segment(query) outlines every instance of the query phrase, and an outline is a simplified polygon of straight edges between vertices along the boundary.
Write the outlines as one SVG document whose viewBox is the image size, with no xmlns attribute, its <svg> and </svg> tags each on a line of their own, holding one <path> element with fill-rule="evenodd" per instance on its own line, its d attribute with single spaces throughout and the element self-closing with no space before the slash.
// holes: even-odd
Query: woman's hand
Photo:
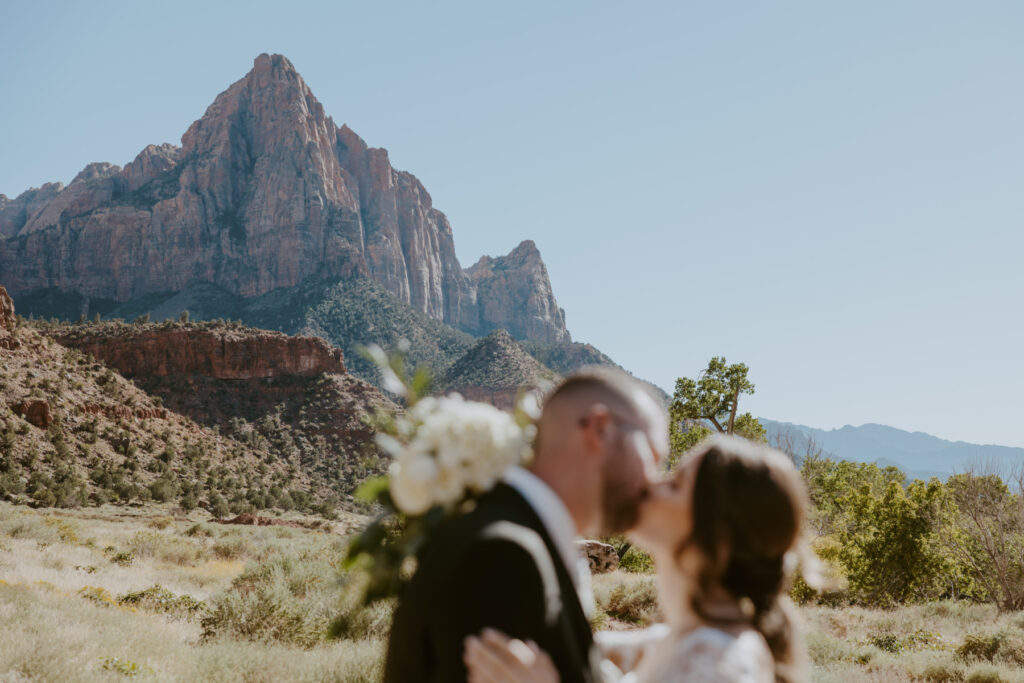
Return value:
<svg viewBox="0 0 1024 683">
<path fill-rule="evenodd" d="M 465 639 L 464 661 L 467 667 L 469 683 L 559 683 L 560 677 L 550 657 L 534 643 L 513 639 L 493 629 L 484 629 L 480 638 L 472 636 Z"/>
</svg>

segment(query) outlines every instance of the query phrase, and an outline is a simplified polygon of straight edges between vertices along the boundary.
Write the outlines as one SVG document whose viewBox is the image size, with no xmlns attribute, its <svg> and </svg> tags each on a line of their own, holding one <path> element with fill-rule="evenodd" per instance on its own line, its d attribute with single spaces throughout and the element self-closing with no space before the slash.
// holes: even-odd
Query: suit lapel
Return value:
<svg viewBox="0 0 1024 683">
<path fill-rule="evenodd" d="M 593 641 L 593 636 L 579 597 L 575 582 L 569 572 L 577 569 L 565 566 L 560 552 L 539 515 L 524 497 L 511 486 L 501 483 L 491 492 L 495 497 L 513 506 L 521 516 L 520 523 L 536 531 L 542 538 L 555 567 L 562 595 L 563 609 L 559 626 L 566 631 L 565 635 L 569 642 L 577 643 L 583 650 L 580 654 L 583 661 L 587 662 Z"/>
</svg>

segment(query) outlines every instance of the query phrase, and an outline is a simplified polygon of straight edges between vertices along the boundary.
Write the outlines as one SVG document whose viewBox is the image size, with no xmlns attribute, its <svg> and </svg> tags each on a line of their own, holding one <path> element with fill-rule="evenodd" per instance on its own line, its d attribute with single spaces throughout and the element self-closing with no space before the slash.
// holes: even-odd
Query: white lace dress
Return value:
<svg viewBox="0 0 1024 683">
<path fill-rule="evenodd" d="M 630 633 L 602 633 L 597 636 L 598 644 L 618 661 L 622 669 L 606 662 L 605 679 L 619 683 L 774 683 L 774 662 L 767 644 L 757 631 L 750 629 L 734 634 L 713 627 L 701 627 L 678 639 L 665 625 L 658 625 L 642 631 Z M 636 671 L 629 671 L 639 659 Z"/>
</svg>

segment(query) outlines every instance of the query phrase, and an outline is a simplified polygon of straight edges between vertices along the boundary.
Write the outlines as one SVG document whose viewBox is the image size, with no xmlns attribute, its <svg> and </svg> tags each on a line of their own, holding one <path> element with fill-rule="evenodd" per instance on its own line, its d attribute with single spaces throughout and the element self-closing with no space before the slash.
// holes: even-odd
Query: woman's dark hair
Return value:
<svg viewBox="0 0 1024 683">
<path fill-rule="evenodd" d="M 705 556 L 693 598 L 693 607 L 702 618 L 715 624 L 736 620 L 714 615 L 707 607 L 707 593 L 719 585 L 744 606 L 751 625 L 763 635 L 775 660 L 775 680 L 784 682 L 804 680 L 802 652 L 798 650 L 793 609 L 786 595 L 790 578 L 787 557 L 792 557 L 802 530 L 806 504 L 806 493 L 799 475 L 789 459 L 778 451 L 742 439 L 715 437 L 696 449 L 689 457 L 701 458 L 694 480 L 692 502 L 693 532 L 680 548 L 695 547 Z"/>
</svg>

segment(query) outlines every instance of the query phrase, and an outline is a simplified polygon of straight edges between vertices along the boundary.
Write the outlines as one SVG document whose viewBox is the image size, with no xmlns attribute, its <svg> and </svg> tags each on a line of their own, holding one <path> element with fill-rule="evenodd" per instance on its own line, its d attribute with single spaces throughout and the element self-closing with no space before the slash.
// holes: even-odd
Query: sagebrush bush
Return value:
<svg viewBox="0 0 1024 683">
<path fill-rule="evenodd" d="M 595 601 L 600 610 L 612 618 L 641 626 L 649 625 L 660 617 L 655 581 L 653 577 L 635 575 L 622 582 L 612 582 L 595 577 L 594 588 Z"/>
<path fill-rule="evenodd" d="M 128 546 L 134 557 L 151 557 L 175 564 L 184 565 L 196 562 L 202 556 L 202 550 L 191 542 L 184 539 L 152 531 L 142 531 L 135 534 L 128 542 Z"/>
<path fill-rule="evenodd" d="M 248 640 L 286 643 L 311 648 L 329 636 L 350 639 L 383 638 L 390 624 L 391 607 L 385 604 L 363 609 L 354 602 L 339 569 L 342 557 L 338 552 L 307 552 L 299 556 L 274 556 L 250 566 L 234 581 L 228 590 L 211 599 L 207 613 L 202 620 L 204 641 L 221 636 L 231 636 Z"/>
<path fill-rule="evenodd" d="M 219 559 L 233 560 L 248 556 L 252 556 L 256 554 L 254 547 L 249 541 L 243 538 L 225 538 L 214 544 L 211 548 L 212 553 Z"/>
<path fill-rule="evenodd" d="M 118 604 L 166 614 L 174 617 L 185 618 L 194 618 L 201 615 L 206 606 L 204 602 L 187 595 L 177 595 L 159 585 L 155 585 L 142 591 L 130 592 L 117 597 Z"/>
<path fill-rule="evenodd" d="M 958 683 L 965 680 L 965 672 L 961 667 L 948 663 L 942 663 L 940 664 L 932 664 L 926 667 L 920 675 L 921 679 L 930 683 Z"/>
<path fill-rule="evenodd" d="M 1002 632 L 983 635 L 973 634 L 967 635 L 962 643 L 956 650 L 957 655 L 963 660 L 981 660 L 994 661 L 1005 636 Z"/>
<path fill-rule="evenodd" d="M 966 677 L 966 683 L 1009 683 L 1008 681 L 996 667 L 981 667 L 968 673 Z"/>
</svg>

